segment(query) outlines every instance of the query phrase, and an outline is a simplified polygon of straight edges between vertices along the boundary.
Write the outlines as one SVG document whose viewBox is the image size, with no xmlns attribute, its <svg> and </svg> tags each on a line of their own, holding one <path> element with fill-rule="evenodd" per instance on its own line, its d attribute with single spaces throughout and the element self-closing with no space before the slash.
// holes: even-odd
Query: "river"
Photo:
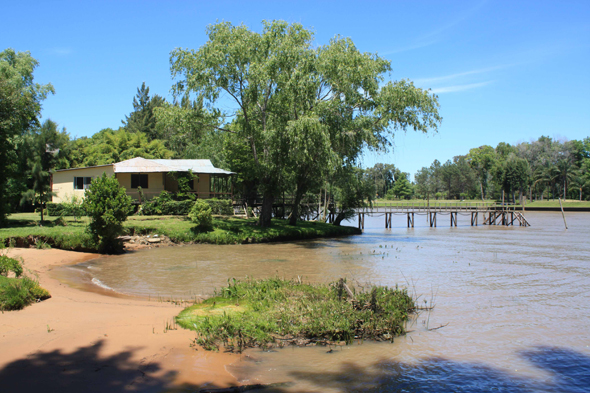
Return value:
<svg viewBox="0 0 590 393">
<path fill-rule="evenodd" d="M 268 352 L 250 350 L 229 370 L 244 383 L 293 381 L 293 385 L 283 391 L 346 392 L 360 391 L 407 392 L 462 392 L 485 391 L 528 392 L 589 392 L 590 385 L 590 213 L 567 214 L 567 231 L 560 213 L 526 212 L 531 227 L 470 226 L 469 217 L 459 216 L 459 227 L 448 227 L 444 216 L 438 219 L 438 228 L 429 228 L 423 216 L 416 216 L 416 228 L 406 229 L 405 216 L 393 216 L 393 229 L 384 229 L 384 217 L 366 218 L 364 235 L 343 238 L 290 243 L 229 246 L 200 245 L 154 249 L 113 257 L 105 257 L 70 268 L 74 274 L 84 274 L 96 284 L 120 293 L 157 298 L 190 299 L 209 295 L 231 278 L 298 277 L 307 282 L 329 282 L 342 277 L 361 284 L 405 285 L 423 303 L 434 306 L 434 311 L 418 314 L 407 328 L 411 332 L 389 344 L 365 342 L 343 347 L 291 348 Z"/>
</svg>

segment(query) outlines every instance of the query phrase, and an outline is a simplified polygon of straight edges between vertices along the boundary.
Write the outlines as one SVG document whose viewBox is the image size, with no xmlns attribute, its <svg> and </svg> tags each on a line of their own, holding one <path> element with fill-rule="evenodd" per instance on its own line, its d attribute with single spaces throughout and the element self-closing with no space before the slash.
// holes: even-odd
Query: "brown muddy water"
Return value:
<svg viewBox="0 0 590 393">
<path fill-rule="evenodd" d="M 200 245 L 154 249 L 115 257 L 105 257 L 68 268 L 68 275 L 83 276 L 108 290 L 131 295 L 185 299 L 208 295 L 226 283 L 228 278 L 298 277 L 310 282 L 329 282 L 343 276 L 354 282 L 406 286 L 419 297 L 419 303 L 435 306 L 433 311 L 420 313 L 408 327 L 411 332 L 392 343 L 357 343 L 350 346 L 289 348 L 268 352 L 249 350 L 228 370 L 244 383 L 293 382 L 290 386 L 276 391 L 303 392 L 481 392 L 494 391 L 517 392 L 590 392 L 590 213 L 567 214 L 569 230 L 565 230 L 561 214 L 530 212 L 526 215 L 532 227 L 469 226 L 469 217 L 459 217 L 459 228 L 446 227 L 444 217 L 439 218 L 439 228 L 429 228 L 423 216 L 416 217 L 416 229 L 405 228 L 405 216 L 393 216 L 393 229 L 384 229 L 384 217 L 366 218 L 364 235 L 336 239 L 277 244 L 226 246 Z"/>
</svg>

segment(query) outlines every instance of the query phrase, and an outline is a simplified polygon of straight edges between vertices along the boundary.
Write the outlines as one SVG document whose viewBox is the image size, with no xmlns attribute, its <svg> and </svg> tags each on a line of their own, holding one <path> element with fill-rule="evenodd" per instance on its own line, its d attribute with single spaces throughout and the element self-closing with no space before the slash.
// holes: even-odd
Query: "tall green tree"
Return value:
<svg viewBox="0 0 590 393">
<path fill-rule="evenodd" d="M 33 126 L 38 125 L 41 109 L 41 102 L 51 93 L 55 93 L 52 84 L 42 85 L 34 82 L 33 72 L 39 63 L 27 52 L 17 52 L 9 48 L 0 53 L 0 225 L 4 224 L 8 212 L 7 197 L 7 183 L 11 175 L 10 159 L 15 157 L 15 140 Z"/>
<path fill-rule="evenodd" d="M 298 24 L 289 24 L 283 21 L 264 21 L 262 33 L 251 32 L 245 25 L 236 26 L 226 22 L 208 27 L 209 40 L 198 50 L 174 49 L 170 59 L 173 78 L 178 78 L 173 90 L 176 96 L 195 94 L 208 106 L 215 106 L 222 94 L 235 104 L 225 116 L 234 118 L 235 131 L 217 126 L 221 130 L 232 132 L 248 143 L 263 200 L 260 225 L 270 225 L 274 197 L 287 188 L 294 189 L 296 197 L 306 193 L 306 183 L 322 175 L 322 166 L 333 161 L 330 157 L 334 152 L 338 162 L 331 169 L 334 174 L 339 167 L 355 164 L 364 148 L 386 152 L 390 145 L 394 131 L 410 129 L 418 131 L 436 130 L 441 119 L 438 113 L 437 97 L 416 87 L 410 81 L 386 82 L 384 76 L 391 68 L 390 62 L 373 54 L 360 52 L 349 38 L 336 37 L 327 45 L 314 48 L 312 33 Z M 313 151 L 302 146 L 301 135 L 323 143 L 313 146 Z M 217 108 L 220 112 L 229 105 L 227 100 Z"/>
<path fill-rule="evenodd" d="M 137 89 L 137 93 L 133 100 L 133 106 L 134 110 L 122 122 L 126 130 L 132 133 L 143 133 L 151 140 L 159 138 L 157 127 L 157 121 L 154 112 L 155 108 L 161 107 L 165 104 L 165 100 L 161 96 L 157 95 L 150 97 L 149 94 L 149 87 L 146 87 L 145 82 L 143 82 L 141 87 Z"/>
<path fill-rule="evenodd" d="M 44 212 L 45 204 L 50 201 L 54 194 L 51 189 L 51 171 L 57 168 L 68 167 L 67 155 L 70 143 L 69 136 L 63 128 L 60 132 L 57 124 L 50 119 L 46 119 L 40 127 L 33 128 L 29 133 L 29 141 L 30 145 L 27 151 L 29 154 L 28 160 L 27 181 L 28 189 L 22 194 L 21 205 L 31 201 L 32 205 L 39 209 L 41 214 L 41 224 L 44 220 Z"/>
<path fill-rule="evenodd" d="M 467 159 L 471 168 L 473 168 L 476 174 L 480 187 L 482 201 L 485 201 L 488 183 L 488 179 L 490 171 L 494 165 L 495 159 L 495 151 L 491 146 L 485 145 L 478 148 L 470 149 Z"/>
</svg>

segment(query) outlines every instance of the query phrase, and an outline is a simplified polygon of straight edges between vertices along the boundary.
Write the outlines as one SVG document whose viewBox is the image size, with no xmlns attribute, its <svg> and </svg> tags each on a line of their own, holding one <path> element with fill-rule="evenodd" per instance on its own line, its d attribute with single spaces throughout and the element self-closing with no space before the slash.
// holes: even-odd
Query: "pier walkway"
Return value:
<svg viewBox="0 0 590 393">
<path fill-rule="evenodd" d="M 392 228 L 392 216 L 397 215 L 406 216 L 407 228 L 414 228 L 415 216 L 425 215 L 430 227 L 437 227 L 437 220 L 443 216 L 449 216 L 449 224 L 456 227 L 459 216 L 469 217 L 471 226 L 477 226 L 480 221 L 484 225 L 501 225 L 508 226 L 517 224 L 520 226 L 531 226 L 524 216 L 524 212 L 520 206 L 517 211 L 515 206 L 499 205 L 473 204 L 469 205 L 457 203 L 456 205 L 450 204 L 434 204 L 430 205 L 418 204 L 402 204 L 382 205 L 357 209 L 358 221 L 358 225 L 359 229 L 364 229 L 365 216 L 369 215 L 375 217 L 383 216 L 384 220 L 385 228 Z"/>
</svg>

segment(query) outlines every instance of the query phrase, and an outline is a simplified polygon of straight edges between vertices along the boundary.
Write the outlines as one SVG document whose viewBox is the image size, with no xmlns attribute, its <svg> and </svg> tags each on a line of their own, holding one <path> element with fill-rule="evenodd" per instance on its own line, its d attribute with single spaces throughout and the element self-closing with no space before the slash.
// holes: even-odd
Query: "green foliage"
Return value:
<svg viewBox="0 0 590 393">
<path fill-rule="evenodd" d="M 88 229 L 93 238 L 98 244 L 100 253 L 116 253 L 122 250 L 121 244 L 116 238 L 123 233 L 123 223 L 132 210 L 131 198 L 126 195 L 125 189 L 120 186 L 118 181 L 113 177 L 109 177 L 105 172 L 102 177 L 94 179 L 85 194 L 84 207 L 91 219 Z"/>
<path fill-rule="evenodd" d="M 394 195 L 398 198 L 403 199 L 410 199 L 413 194 L 412 186 L 408 179 L 404 176 L 400 176 L 395 182 L 394 186 L 392 190 Z"/>
<path fill-rule="evenodd" d="M 223 200 L 215 198 L 210 198 L 212 199 L 207 199 L 203 200 L 211 207 L 212 214 L 219 215 L 232 215 L 234 214 L 232 202 L 229 200 Z"/>
<path fill-rule="evenodd" d="M 149 87 L 145 87 L 145 82 L 143 82 L 141 88 L 137 88 L 137 94 L 133 101 L 133 106 L 134 110 L 122 123 L 127 131 L 133 133 L 142 133 L 146 135 L 149 140 L 160 139 L 157 130 L 156 118 L 154 113 L 154 109 L 163 105 L 164 105 L 165 101 L 161 96 L 156 95 L 150 99 L 149 92 Z"/>
<path fill-rule="evenodd" d="M 437 97 L 407 81 L 383 83 L 385 74 L 391 70 L 390 62 L 375 55 L 360 52 L 349 38 L 336 37 L 326 46 L 313 45 L 313 33 L 299 24 L 289 24 L 283 21 L 264 21 L 261 33 L 253 32 L 243 25 L 235 26 L 225 21 L 208 27 L 208 42 L 198 50 L 175 49 L 171 55 L 171 72 L 177 83 L 173 86 L 174 95 L 187 97 L 193 92 L 206 107 L 213 107 L 221 95 L 231 97 L 234 102 L 227 115 L 235 118 L 229 128 L 223 128 L 203 116 L 169 116 L 173 118 L 191 119 L 187 122 L 233 133 L 228 139 L 240 154 L 233 154 L 230 160 L 250 169 L 244 183 L 248 187 L 255 187 L 264 197 L 260 219 L 261 226 L 270 225 L 272 202 L 281 190 L 293 189 L 298 200 L 315 184 L 320 184 L 343 165 L 354 165 L 365 147 L 386 152 L 395 131 L 410 129 L 421 131 L 438 128 L 439 121 Z M 182 112 L 177 108 L 171 108 L 167 113 Z M 223 109 L 229 105 L 224 100 Z M 234 149 L 228 149 L 230 157 Z"/>
<path fill-rule="evenodd" d="M 212 211 L 211 206 L 204 201 L 198 198 L 195 202 L 188 215 L 190 219 L 198 228 L 206 230 L 211 228 L 213 223 L 212 218 Z"/>
<path fill-rule="evenodd" d="M 9 272 L 12 272 L 17 278 L 21 276 L 23 272 L 23 268 L 21 264 L 18 260 L 9 257 L 5 255 L 0 255 L 0 275 L 7 276 Z"/>
<path fill-rule="evenodd" d="M 37 281 L 27 277 L 17 279 L 7 278 L 0 275 L 0 311 L 20 310 L 36 301 L 44 300 L 51 297 L 47 291 L 39 286 Z"/>
<path fill-rule="evenodd" d="M 106 128 L 96 133 L 90 138 L 83 137 L 78 139 L 73 142 L 73 148 L 74 152 L 72 156 L 71 163 L 71 167 L 83 167 L 110 164 L 137 157 L 142 157 L 148 159 L 168 159 L 173 157 L 174 153 L 166 148 L 165 144 L 162 140 L 156 139 L 150 140 L 145 133 L 139 132 L 130 132 L 123 128 L 115 131 L 109 128 Z"/>
<path fill-rule="evenodd" d="M 415 309 L 414 301 L 409 297 L 405 289 L 381 287 L 372 287 L 354 294 L 354 300 L 348 302 L 343 288 L 345 281 L 328 285 L 311 285 L 272 277 L 271 279 L 246 281 L 228 280 L 228 286 L 216 292 L 216 296 L 200 304 L 185 309 L 176 319 L 180 326 L 197 331 L 196 343 L 208 349 L 216 349 L 220 343 L 228 349 L 240 351 L 246 348 L 277 342 L 285 344 L 307 342 L 326 343 L 332 341 L 344 341 L 349 344 L 356 338 L 362 339 L 379 338 L 393 341 L 393 337 L 405 333 L 404 326 L 409 314 Z"/>
<path fill-rule="evenodd" d="M 0 52 L 0 226 L 4 224 L 9 208 L 7 204 L 9 195 L 8 188 L 9 179 L 15 174 L 14 159 L 16 155 L 17 143 L 27 130 L 38 124 L 38 119 L 41 109 L 41 103 L 49 93 L 55 93 L 52 84 L 42 85 L 34 82 L 33 72 L 39 63 L 27 52 L 16 52 L 10 48 Z"/>
</svg>

